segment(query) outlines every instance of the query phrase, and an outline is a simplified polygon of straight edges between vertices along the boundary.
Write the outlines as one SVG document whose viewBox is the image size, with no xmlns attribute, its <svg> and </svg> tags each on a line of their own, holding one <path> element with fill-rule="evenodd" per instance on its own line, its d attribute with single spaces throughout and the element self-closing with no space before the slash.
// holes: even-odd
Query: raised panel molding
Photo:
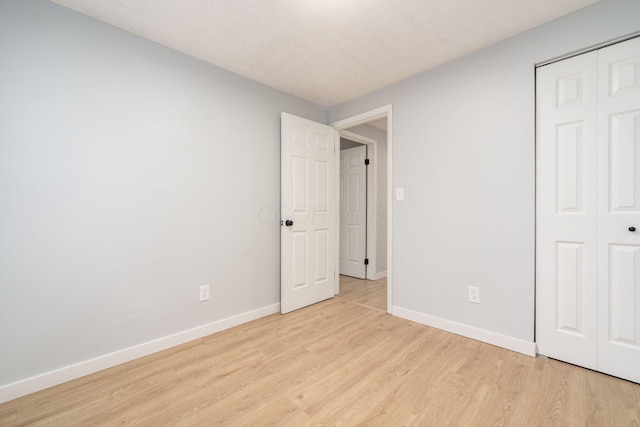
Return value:
<svg viewBox="0 0 640 427">
<path fill-rule="evenodd" d="M 293 137 L 292 136 L 294 145 L 298 145 L 303 147 L 306 148 L 308 144 L 307 132 L 306 129 L 302 128 L 293 127 L 292 129 Z"/>
<path fill-rule="evenodd" d="M 326 134 L 317 132 L 313 132 L 313 138 L 315 142 L 315 146 L 316 150 L 326 153 L 329 149 L 329 143 L 328 138 Z"/>
<path fill-rule="evenodd" d="M 348 237 L 349 241 L 353 242 L 357 242 L 359 239 L 359 225 L 350 224 L 348 230 L 349 234 Z M 348 261 L 356 263 L 358 262 L 360 257 L 357 245 L 349 245 Z"/>
<path fill-rule="evenodd" d="M 582 122 L 578 122 L 558 125 L 556 129 L 556 146 L 557 164 L 556 162 L 557 206 L 556 211 L 559 213 L 579 213 L 583 211 L 583 204 L 585 159 L 583 141 L 583 135 L 584 127 Z"/>
<path fill-rule="evenodd" d="M 315 169 L 316 174 L 315 178 L 316 192 L 315 190 L 316 199 L 315 212 L 325 214 L 328 212 L 329 199 L 328 201 L 329 189 L 328 162 L 316 160 Z"/>
<path fill-rule="evenodd" d="M 637 273 L 640 269 L 640 246 L 630 245 L 609 245 L 609 310 L 610 316 L 609 341 L 627 345 L 640 346 L 640 318 L 636 318 L 640 301 L 640 277 Z"/>
<path fill-rule="evenodd" d="M 352 155 L 350 156 L 349 157 L 349 166 L 353 167 L 357 167 L 359 165 L 360 161 L 360 156 L 358 155 Z"/>
<path fill-rule="evenodd" d="M 585 103 L 584 78 L 585 80 L 584 73 L 578 73 L 557 79 L 557 107 L 562 108 L 571 107 Z"/>
<path fill-rule="evenodd" d="M 293 274 L 293 281 L 292 288 L 298 288 L 305 287 L 307 283 L 307 279 L 308 261 L 306 257 L 308 245 L 308 235 L 306 231 L 295 231 L 292 236 L 293 258 L 292 262 Z M 304 247 L 305 249 L 301 251 L 300 247 Z"/>
<path fill-rule="evenodd" d="M 556 249 L 556 329 L 561 332 L 566 332 L 583 336 L 584 334 L 582 323 L 584 312 L 583 302 L 585 282 L 585 244 L 582 242 L 556 242 Z"/>
<path fill-rule="evenodd" d="M 327 229 L 315 230 L 315 256 L 316 260 L 315 265 L 315 278 L 314 283 L 316 284 L 324 282 L 328 279 L 329 275 L 328 268 L 329 245 L 328 231 Z"/>
<path fill-rule="evenodd" d="M 306 214 L 308 207 L 307 192 L 307 187 L 308 178 L 307 180 L 308 170 L 307 159 L 298 157 L 292 157 L 293 195 L 292 199 L 293 203 L 293 212 L 297 214 Z"/>
<path fill-rule="evenodd" d="M 639 56 L 610 64 L 610 86 L 609 93 L 613 96 L 626 93 L 630 91 L 640 90 L 640 56 Z"/>
<path fill-rule="evenodd" d="M 348 180 L 349 202 L 348 211 L 351 213 L 358 213 L 360 209 L 360 204 L 361 204 L 359 191 L 361 183 L 360 182 L 360 177 L 357 175 L 348 175 Z"/>
<path fill-rule="evenodd" d="M 611 211 L 639 211 L 637 202 L 640 197 L 640 185 L 639 178 L 636 173 L 640 155 L 640 111 L 632 111 L 610 116 L 609 150 L 610 162 L 610 178 L 609 187 Z"/>
</svg>

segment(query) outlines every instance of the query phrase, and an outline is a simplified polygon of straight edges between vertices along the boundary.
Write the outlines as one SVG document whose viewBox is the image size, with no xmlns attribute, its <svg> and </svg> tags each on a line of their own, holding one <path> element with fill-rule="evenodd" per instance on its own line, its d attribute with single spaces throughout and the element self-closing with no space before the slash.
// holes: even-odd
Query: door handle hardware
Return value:
<svg viewBox="0 0 640 427">
<path fill-rule="evenodd" d="M 291 227 L 293 225 L 293 221 L 291 220 L 287 220 L 286 219 L 285 224 L 287 227 Z"/>
<path fill-rule="evenodd" d="M 636 228 L 632 226 L 627 229 L 631 232 L 635 232 L 636 230 Z"/>
</svg>

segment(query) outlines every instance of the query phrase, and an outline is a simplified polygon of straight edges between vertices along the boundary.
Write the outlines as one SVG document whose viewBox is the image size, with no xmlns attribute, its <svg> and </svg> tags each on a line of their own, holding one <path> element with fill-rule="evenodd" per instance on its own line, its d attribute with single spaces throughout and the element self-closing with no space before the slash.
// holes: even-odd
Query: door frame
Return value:
<svg viewBox="0 0 640 427">
<path fill-rule="evenodd" d="M 369 167 L 367 167 L 366 206 L 367 217 L 366 224 L 366 255 L 369 260 L 369 264 L 367 265 L 365 278 L 368 280 L 377 280 L 377 243 L 377 232 L 375 222 L 370 219 L 374 217 L 374 209 L 377 204 L 378 199 L 377 194 L 377 140 L 349 131 L 343 129 L 337 131 L 341 137 L 361 144 L 367 146 L 367 157 L 370 161 Z M 339 284 L 337 284 L 337 290 L 339 290 Z"/>
<path fill-rule="evenodd" d="M 387 227 L 387 313 L 392 314 L 394 310 L 393 301 L 393 277 L 392 273 L 393 269 L 392 244 L 392 212 L 393 208 L 392 189 L 392 121 L 392 103 L 384 106 L 341 120 L 329 124 L 336 129 L 338 134 L 346 128 L 352 127 L 382 118 L 387 117 Z M 335 194 L 335 198 L 338 208 L 340 201 L 340 191 L 339 168 L 336 168 L 338 176 L 336 181 Z M 335 137 L 338 141 L 335 148 L 339 157 L 339 134 Z M 339 263 L 339 245 L 336 249 L 336 262 Z M 339 287 L 339 279 L 336 283 L 336 294 L 338 293 Z M 339 228 L 339 214 L 335 220 Z M 338 246 L 340 239 L 336 239 Z"/>
</svg>

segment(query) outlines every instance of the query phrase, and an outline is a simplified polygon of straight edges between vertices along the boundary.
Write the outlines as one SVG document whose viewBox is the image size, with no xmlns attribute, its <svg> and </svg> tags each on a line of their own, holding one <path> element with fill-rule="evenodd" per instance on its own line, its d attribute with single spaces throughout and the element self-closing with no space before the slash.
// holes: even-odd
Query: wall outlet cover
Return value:
<svg viewBox="0 0 640 427">
<path fill-rule="evenodd" d="M 469 286 L 468 289 L 468 298 L 469 302 L 480 304 L 480 291 L 479 287 Z"/>
</svg>

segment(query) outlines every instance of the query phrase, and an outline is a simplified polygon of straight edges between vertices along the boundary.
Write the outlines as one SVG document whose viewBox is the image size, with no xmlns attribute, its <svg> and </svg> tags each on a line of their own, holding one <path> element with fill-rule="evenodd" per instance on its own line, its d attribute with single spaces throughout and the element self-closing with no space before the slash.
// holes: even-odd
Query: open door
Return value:
<svg viewBox="0 0 640 427">
<path fill-rule="evenodd" d="M 340 243 L 339 266 L 340 274 L 362 279 L 366 279 L 366 266 L 367 222 L 367 149 L 365 145 L 361 145 L 340 151 Z"/>
<path fill-rule="evenodd" d="M 331 127 L 282 112 L 281 119 L 281 313 L 286 313 L 318 302 L 333 297 L 337 278 L 336 270 L 337 222 L 338 217 L 335 191 L 336 167 L 335 145 L 336 131 Z"/>
</svg>

